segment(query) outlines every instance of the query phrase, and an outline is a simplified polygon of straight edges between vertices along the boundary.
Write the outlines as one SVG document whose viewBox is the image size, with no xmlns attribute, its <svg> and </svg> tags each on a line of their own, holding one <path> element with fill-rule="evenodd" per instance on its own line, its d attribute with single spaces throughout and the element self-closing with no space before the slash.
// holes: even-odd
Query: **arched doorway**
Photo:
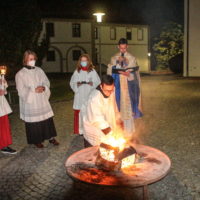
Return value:
<svg viewBox="0 0 200 200">
<path fill-rule="evenodd" d="M 50 46 L 48 49 L 48 50 L 47 54 L 43 60 L 43 68 L 45 71 L 46 72 L 63 72 L 63 61 L 62 63 L 63 58 L 62 53 L 58 47 L 54 46 Z"/>
<path fill-rule="evenodd" d="M 85 53 L 87 53 L 87 52 L 83 47 L 76 45 L 75 46 L 71 46 L 67 51 L 66 56 L 66 71 L 69 72 L 73 72 L 75 70 L 76 64 L 78 60 L 79 56 Z"/>
</svg>

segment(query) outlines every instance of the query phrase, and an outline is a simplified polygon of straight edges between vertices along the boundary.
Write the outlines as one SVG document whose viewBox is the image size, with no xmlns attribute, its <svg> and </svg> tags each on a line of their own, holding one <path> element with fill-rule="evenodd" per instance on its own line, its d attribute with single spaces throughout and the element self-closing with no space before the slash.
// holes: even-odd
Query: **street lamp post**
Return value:
<svg viewBox="0 0 200 200">
<path fill-rule="evenodd" d="M 101 61 L 101 27 L 99 24 L 99 31 L 98 29 L 99 33 L 99 63 L 100 77 L 102 76 L 102 72 Z M 104 13 L 95 13 L 92 15 L 96 16 L 97 23 L 101 23 L 102 21 L 102 17 L 106 14 Z"/>
</svg>

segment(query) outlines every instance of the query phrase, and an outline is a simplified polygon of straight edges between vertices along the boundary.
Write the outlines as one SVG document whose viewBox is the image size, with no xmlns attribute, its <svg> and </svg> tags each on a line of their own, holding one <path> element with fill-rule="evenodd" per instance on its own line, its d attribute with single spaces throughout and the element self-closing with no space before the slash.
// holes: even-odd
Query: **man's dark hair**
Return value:
<svg viewBox="0 0 200 200">
<path fill-rule="evenodd" d="M 128 42 L 127 39 L 123 38 L 120 38 L 119 43 L 118 41 L 118 45 L 123 44 L 127 44 L 128 46 Z"/>
<path fill-rule="evenodd" d="M 111 85 L 114 83 L 114 80 L 112 76 L 110 75 L 103 75 L 101 79 L 101 84 L 104 85 L 102 84 Z"/>
</svg>

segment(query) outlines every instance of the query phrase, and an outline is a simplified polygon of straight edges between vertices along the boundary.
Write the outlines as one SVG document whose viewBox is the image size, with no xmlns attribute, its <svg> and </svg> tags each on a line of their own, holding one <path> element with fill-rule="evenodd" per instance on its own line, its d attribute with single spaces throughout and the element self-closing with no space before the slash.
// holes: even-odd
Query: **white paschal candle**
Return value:
<svg viewBox="0 0 200 200">
<path fill-rule="evenodd" d="M 0 68 L 1 80 L 0 88 L 1 90 L 5 90 L 5 81 L 6 67 L 5 66 L 1 66 Z M 4 102 L 4 98 L 0 98 L 2 99 L 1 102 L 3 108 Z"/>
</svg>

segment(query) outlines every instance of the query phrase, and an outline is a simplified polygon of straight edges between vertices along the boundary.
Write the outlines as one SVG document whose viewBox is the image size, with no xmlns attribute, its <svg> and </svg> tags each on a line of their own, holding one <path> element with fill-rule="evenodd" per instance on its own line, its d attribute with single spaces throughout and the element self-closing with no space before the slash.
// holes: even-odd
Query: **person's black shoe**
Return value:
<svg viewBox="0 0 200 200">
<path fill-rule="evenodd" d="M 6 148 L 1 149 L 1 152 L 7 154 L 16 154 L 17 152 L 17 151 L 9 147 L 4 147 Z"/>
<path fill-rule="evenodd" d="M 56 146 L 59 145 L 59 142 L 54 139 L 50 139 L 52 140 L 49 140 L 49 144 L 50 143 Z"/>
</svg>

